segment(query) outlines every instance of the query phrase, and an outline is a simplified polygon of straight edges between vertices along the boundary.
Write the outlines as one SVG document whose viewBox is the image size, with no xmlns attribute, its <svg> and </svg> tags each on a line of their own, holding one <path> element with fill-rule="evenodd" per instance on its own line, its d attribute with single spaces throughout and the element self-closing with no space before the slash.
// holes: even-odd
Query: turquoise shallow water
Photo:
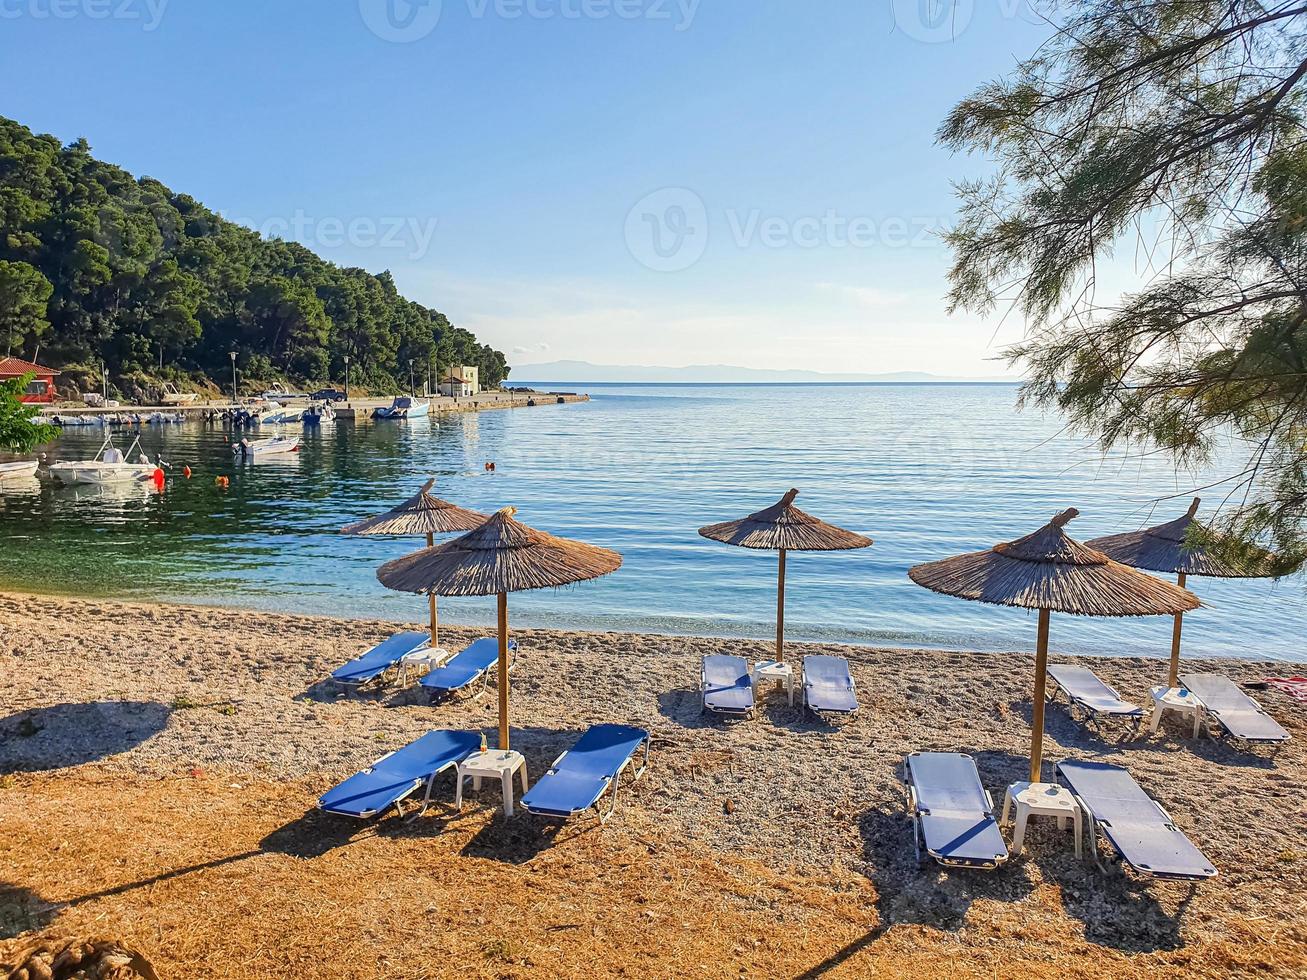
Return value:
<svg viewBox="0 0 1307 980">
<path fill-rule="evenodd" d="M 513 595 L 510 604 L 515 625 L 766 637 L 773 627 L 776 557 L 708 542 L 695 533 L 699 525 L 737 517 L 773 502 L 790 486 L 801 488 L 800 507 L 871 536 L 877 545 L 863 552 L 791 555 L 788 569 L 787 634 L 794 639 L 976 649 L 1031 649 L 1035 615 L 936 596 L 910 583 L 905 570 L 914 563 L 990 546 L 1033 530 L 1068 505 L 1084 513 L 1068 529 L 1080 539 L 1139 527 L 1184 512 L 1188 499 L 1157 501 L 1209 481 L 1210 474 L 1176 474 L 1162 458 L 1101 454 L 1061 432 L 1059 420 L 1017 410 L 1012 386 L 832 386 L 591 386 L 589 404 L 481 413 L 428 422 L 345 425 L 307 438 L 301 454 L 262 466 L 236 464 L 227 449 L 228 432 L 195 424 L 142 434 L 145 451 L 194 470 L 193 480 L 171 479 L 164 493 L 66 488 L 35 482 L 0 492 L 0 581 L 12 587 L 412 620 L 422 617 L 422 599 L 388 592 L 373 577 L 378 564 L 417 546 L 416 540 L 341 537 L 339 526 L 392 505 L 433 474 L 439 495 L 482 511 L 513 503 L 527 524 L 618 549 L 626 562 L 616 575 L 568 589 Z M 1301 577 L 1278 582 L 1193 582 L 1208 607 L 1186 618 L 1186 649 L 1190 654 L 1307 659 L 1303 644 L 1307 597 Z M 1054 617 L 1053 646 L 1064 652 L 1166 654 L 1171 624 L 1163 619 L 1108 621 Z M 492 623 L 493 600 L 441 600 L 445 618 L 463 623 Z M 60 457 L 89 455 L 100 445 L 97 433 L 66 434 L 50 451 Z M 215 475 L 231 477 L 226 492 L 214 486 Z"/>
</svg>

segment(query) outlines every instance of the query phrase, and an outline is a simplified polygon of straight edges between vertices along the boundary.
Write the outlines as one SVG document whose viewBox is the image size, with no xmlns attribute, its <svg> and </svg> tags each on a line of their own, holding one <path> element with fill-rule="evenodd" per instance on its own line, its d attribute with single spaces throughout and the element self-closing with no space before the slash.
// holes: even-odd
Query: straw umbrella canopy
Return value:
<svg viewBox="0 0 1307 980">
<path fill-rule="evenodd" d="M 1202 499 L 1195 496 L 1186 514 L 1171 521 L 1138 531 L 1102 537 L 1087 542 L 1088 546 L 1102 552 L 1115 561 L 1137 568 L 1160 573 L 1176 574 L 1179 586 L 1184 587 L 1189 575 L 1219 578 L 1254 578 L 1273 577 L 1272 562 L 1275 555 L 1262 549 L 1231 556 L 1217 554 L 1202 545 L 1193 545 L 1191 534 L 1205 535 L 1208 529 L 1195 518 Z M 1183 613 L 1177 612 L 1174 618 L 1168 685 L 1177 686 L 1183 619 Z"/>
<path fill-rule="evenodd" d="M 408 536 L 426 535 L 427 547 L 434 546 L 434 535 L 472 530 L 486 521 L 487 515 L 460 507 L 434 496 L 429 492 L 436 481 L 430 478 L 415 496 L 386 512 L 343 528 L 341 533 L 356 535 L 385 535 Z M 429 598 L 430 640 L 432 647 L 438 647 L 437 599 L 434 593 Z"/>
<path fill-rule="evenodd" d="M 1030 782 L 1040 783 L 1050 612 L 1117 617 L 1170 615 L 1197 608 L 1202 604 L 1192 593 L 1121 564 L 1068 536 L 1063 527 L 1080 513 L 1073 507 L 1054 518 L 1048 525 L 1025 537 L 984 551 L 915 566 L 908 573 L 914 583 L 939 593 L 979 602 L 1039 610 L 1032 730 Z"/>
<path fill-rule="evenodd" d="M 757 550 L 779 551 L 776 630 L 776 661 L 784 662 L 784 601 L 787 551 L 830 551 L 866 548 L 873 544 L 872 539 L 824 522 L 793 505 L 799 491 L 791 488 L 778 503 L 738 520 L 706 526 L 699 529 L 700 536 L 724 543 Z"/>
<path fill-rule="evenodd" d="M 458 596 L 498 596 L 498 637 L 499 749 L 510 749 L 507 593 L 557 587 L 597 578 L 615 571 L 623 561 L 617 552 L 541 532 L 513 519 L 517 509 L 508 506 L 495 513 L 472 531 L 442 545 L 431 547 L 386 563 L 377 571 L 378 580 L 389 589 L 433 595 Z"/>
</svg>

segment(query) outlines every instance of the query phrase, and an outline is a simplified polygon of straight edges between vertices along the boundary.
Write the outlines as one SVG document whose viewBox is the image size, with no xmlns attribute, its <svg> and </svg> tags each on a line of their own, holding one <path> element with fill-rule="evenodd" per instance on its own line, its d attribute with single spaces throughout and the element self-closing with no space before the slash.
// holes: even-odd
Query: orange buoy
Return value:
<svg viewBox="0 0 1307 980">
<path fill-rule="evenodd" d="M 183 474 L 185 478 L 190 479 L 192 475 L 192 470 L 188 465 L 183 467 Z"/>
<path fill-rule="evenodd" d="M 159 490 L 163 490 L 165 483 L 165 476 L 164 471 L 160 468 L 156 468 L 152 476 L 152 480 L 155 486 Z"/>
</svg>

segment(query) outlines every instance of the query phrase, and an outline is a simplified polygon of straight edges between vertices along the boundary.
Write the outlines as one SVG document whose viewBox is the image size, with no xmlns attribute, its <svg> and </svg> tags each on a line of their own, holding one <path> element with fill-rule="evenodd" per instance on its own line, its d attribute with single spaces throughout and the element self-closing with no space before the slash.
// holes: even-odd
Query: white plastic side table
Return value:
<svg viewBox="0 0 1307 980">
<path fill-rule="evenodd" d="M 1149 730 L 1153 733 L 1157 732 L 1165 711 L 1172 711 L 1192 717 L 1192 731 L 1194 739 L 1200 737 L 1204 707 L 1201 702 L 1194 694 L 1184 687 L 1171 688 L 1160 686 L 1151 689 L 1150 693 L 1155 706 L 1150 719 Z"/>
<path fill-rule="evenodd" d="M 1060 785 L 1019 781 L 1008 787 L 1005 796 L 1001 822 L 1007 823 L 1014 801 L 1017 809 L 1011 853 L 1015 856 L 1021 852 L 1028 820 L 1031 816 L 1053 816 L 1057 818 L 1059 828 L 1065 829 L 1068 818 L 1073 821 L 1075 834 L 1074 848 L 1077 859 L 1082 857 L 1082 814 L 1071 792 Z"/>
<path fill-rule="evenodd" d="M 505 816 L 512 817 L 514 813 L 513 774 L 520 773 L 522 792 L 526 793 L 529 788 L 525 759 L 520 753 L 495 749 L 472 754 L 457 766 L 457 788 L 455 806 L 461 810 L 463 796 L 464 780 L 468 777 L 473 778 L 473 792 L 480 790 L 482 778 L 497 778 L 501 781 Z"/>
<path fill-rule="evenodd" d="M 754 675 L 755 690 L 758 686 L 773 682 L 784 685 L 787 693 L 788 703 L 792 707 L 794 703 L 795 685 L 794 671 L 791 664 L 772 660 L 760 661 L 755 664 Z"/>
<path fill-rule="evenodd" d="M 402 657 L 400 663 L 400 676 L 399 683 L 401 687 L 407 687 L 410 669 L 414 671 L 422 668 L 431 669 L 440 665 L 450 658 L 450 652 L 443 648 L 424 648 L 408 653 Z"/>
</svg>

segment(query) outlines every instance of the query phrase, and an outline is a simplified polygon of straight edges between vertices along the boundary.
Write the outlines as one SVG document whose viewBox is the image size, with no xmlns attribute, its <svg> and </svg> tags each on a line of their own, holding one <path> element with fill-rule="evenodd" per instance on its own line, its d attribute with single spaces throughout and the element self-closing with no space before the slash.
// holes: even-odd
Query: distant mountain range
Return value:
<svg viewBox="0 0 1307 980">
<path fill-rule="evenodd" d="M 552 362 L 513 365 L 512 380 L 516 384 L 525 381 L 585 383 L 856 383 L 967 382 L 971 383 L 1018 382 L 1017 378 L 1000 376 L 986 377 L 951 377 L 916 371 L 873 374 L 833 373 L 799 370 L 757 369 L 726 365 L 693 365 L 681 367 L 626 365 L 603 365 L 574 360 L 561 360 Z"/>
</svg>

